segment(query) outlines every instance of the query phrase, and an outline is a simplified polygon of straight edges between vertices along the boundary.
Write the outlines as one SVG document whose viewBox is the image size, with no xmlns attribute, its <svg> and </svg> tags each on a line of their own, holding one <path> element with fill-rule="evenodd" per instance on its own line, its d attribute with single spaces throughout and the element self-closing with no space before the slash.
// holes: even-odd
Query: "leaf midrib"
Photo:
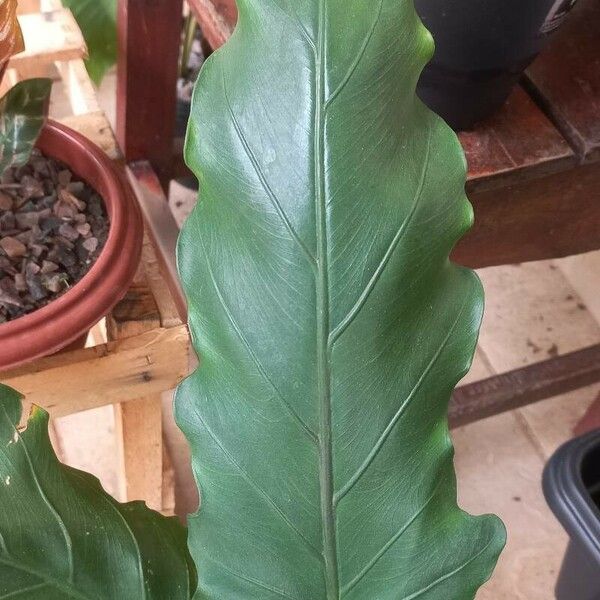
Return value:
<svg viewBox="0 0 600 600">
<path fill-rule="evenodd" d="M 331 350 L 329 345 L 330 327 L 330 309 L 328 267 L 328 236 L 325 179 L 325 117 L 326 105 L 325 90 L 326 4 L 323 0 L 319 0 L 318 40 L 315 55 L 315 102 L 313 151 L 314 155 L 315 185 L 316 236 L 317 244 L 316 316 L 317 334 L 317 378 L 319 405 L 319 472 L 323 551 L 327 600 L 339 600 L 340 589 L 338 568 L 333 479 L 331 381 Z"/>
</svg>

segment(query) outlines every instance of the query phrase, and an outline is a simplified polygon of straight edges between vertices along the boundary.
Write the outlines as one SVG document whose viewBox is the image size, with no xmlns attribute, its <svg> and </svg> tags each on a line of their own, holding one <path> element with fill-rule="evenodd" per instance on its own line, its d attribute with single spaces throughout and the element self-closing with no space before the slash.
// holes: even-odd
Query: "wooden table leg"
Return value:
<svg viewBox="0 0 600 600">
<path fill-rule="evenodd" d="M 176 109 L 176 88 L 182 24 L 182 0 L 118 0 L 118 48 L 117 109 L 117 139 L 127 161 L 143 159 L 149 160 L 164 186 L 168 185 L 173 161 L 173 143 Z"/>
<path fill-rule="evenodd" d="M 140 399 L 115 405 L 115 431 L 117 438 L 119 470 L 119 493 L 121 501 L 145 500 L 150 508 L 162 510 L 163 451 L 162 432 L 162 403 L 160 395 Z M 133 284 L 124 300 L 119 303 L 107 320 L 107 333 L 110 341 L 137 335 L 158 328 L 161 324 L 160 315 L 155 301 L 147 285 L 143 264 L 141 264 Z"/>
<path fill-rule="evenodd" d="M 115 433 L 117 437 L 119 468 L 119 496 L 125 500 L 145 500 L 149 507 L 159 511 L 163 509 L 162 501 L 163 489 L 162 401 L 159 395 L 115 405 Z"/>
</svg>

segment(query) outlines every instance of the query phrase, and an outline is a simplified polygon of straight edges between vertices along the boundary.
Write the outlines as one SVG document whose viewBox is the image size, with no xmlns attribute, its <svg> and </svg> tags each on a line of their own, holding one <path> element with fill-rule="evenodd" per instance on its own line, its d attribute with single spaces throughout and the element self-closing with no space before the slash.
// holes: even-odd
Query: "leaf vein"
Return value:
<svg viewBox="0 0 600 600">
<path fill-rule="evenodd" d="M 403 600 L 413 600 L 421 596 L 435 587 L 444 581 L 456 575 L 482 555 L 492 543 L 493 539 L 492 539 L 477 553 L 468 560 L 452 571 L 439 578 L 427 586 L 416 592 L 402 599 Z"/>
<path fill-rule="evenodd" d="M 373 557 L 359 573 L 347 584 L 342 588 L 342 597 L 352 590 L 365 576 L 387 552 L 402 536 L 416 520 L 425 510 L 434 498 L 441 484 L 439 480 L 433 492 L 426 501 L 420 508 L 402 527 Z"/>
<path fill-rule="evenodd" d="M 407 216 L 402 223 L 387 249 L 377 268 L 363 291 L 354 305 L 348 313 L 332 331 L 329 338 L 329 343 L 331 347 L 341 336 L 358 315 L 364 306 L 388 264 L 394 252 L 407 229 L 415 214 L 421 198 L 428 167 L 430 147 L 431 131 L 429 129 L 423 167 L 419 183 L 412 205 Z"/>
<path fill-rule="evenodd" d="M 316 260 L 312 253 L 296 231 L 284 210 L 277 196 L 271 187 L 242 129 L 232 108 L 228 95 L 224 72 L 222 70 L 224 96 L 226 106 L 238 138 L 255 172 L 262 187 L 290 235 L 300 248 L 305 256 L 314 272 L 316 265 Z"/>
<path fill-rule="evenodd" d="M 288 593 L 275 587 L 248 576 L 240 574 L 234 571 L 221 562 L 211 558 L 210 561 L 218 565 L 224 570 L 233 576 L 247 582 L 266 590 L 279 595 L 284 598 L 288 598 L 290 600 L 301 600 L 293 596 L 289 595 Z"/>
<path fill-rule="evenodd" d="M 361 478 L 375 459 L 389 437 L 395 426 L 404 414 L 431 370 L 441 355 L 449 340 L 463 312 L 467 300 L 464 301 L 453 323 L 445 337 L 428 364 L 406 398 L 403 402 L 382 433 L 376 443 L 360 466 L 344 486 L 335 494 L 334 499 L 336 505 L 345 497 Z"/>
<path fill-rule="evenodd" d="M 378 11 L 367 35 L 363 41 L 360 49 L 341 82 L 330 96 L 325 103 L 325 109 L 327 110 L 334 101 L 348 84 L 363 58 L 371 40 L 378 23 L 381 17 L 384 0 L 380 0 L 379 4 Z"/>
<path fill-rule="evenodd" d="M 259 485 L 255 481 L 237 461 L 234 457 L 225 447 L 218 437 L 208 425 L 196 409 L 196 416 L 214 442 L 223 454 L 240 473 L 252 488 L 263 497 L 272 508 L 282 519 L 294 533 L 298 536 L 318 559 L 322 561 L 322 556 L 320 552 L 292 522 L 266 491 Z"/>
<path fill-rule="evenodd" d="M 249 343 L 224 299 L 218 283 L 216 280 L 202 237 L 199 238 L 203 253 L 207 262 L 207 266 L 215 292 L 224 311 L 234 330 L 250 356 L 260 374 L 272 388 L 281 402 L 306 435 L 310 438 L 313 443 L 317 444 L 317 436 L 289 403 L 269 376 Z"/>
</svg>

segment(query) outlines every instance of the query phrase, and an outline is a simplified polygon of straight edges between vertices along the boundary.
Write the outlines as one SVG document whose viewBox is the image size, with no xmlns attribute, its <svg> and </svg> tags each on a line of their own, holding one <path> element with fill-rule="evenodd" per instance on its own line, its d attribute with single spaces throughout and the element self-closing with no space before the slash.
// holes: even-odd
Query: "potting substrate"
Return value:
<svg viewBox="0 0 600 600">
<path fill-rule="evenodd" d="M 2 176 L 0 186 L 0 324 L 13 320 L 44 306 L 69 289 L 87 273 L 100 254 L 108 237 L 109 221 L 103 201 L 96 191 L 78 177 L 65 165 L 54 159 L 43 156 L 36 148 L 26 166 L 9 168 Z"/>
</svg>

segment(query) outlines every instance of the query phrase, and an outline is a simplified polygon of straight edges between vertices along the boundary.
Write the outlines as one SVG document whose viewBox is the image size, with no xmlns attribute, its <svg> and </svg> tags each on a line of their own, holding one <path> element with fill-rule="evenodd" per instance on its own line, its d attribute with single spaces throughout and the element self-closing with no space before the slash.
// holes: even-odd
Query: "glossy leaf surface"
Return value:
<svg viewBox="0 0 600 600">
<path fill-rule="evenodd" d="M 86 61 L 86 66 L 92 80 L 99 85 L 107 70 L 115 64 L 117 56 L 116 0 L 63 0 L 63 5 L 70 8 L 82 31 L 88 50 L 89 57 Z"/>
<path fill-rule="evenodd" d="M 18 0 L 0 0 L 0 69 L 6 62 L 13 55 L 24 50 L 24 43 L 21 29 L 17 19 L 17 10 Z"/>
<path fill-rule="evenodd" d="M 23 598 L 29 600 L 188 600 L 195 586 L 195 575 L 186 548 L 186 532 L 176 519 L 164 517 L 150 510 L 141 502 L 119 504 L 103 491 L 98 480 L 88 474 L 62 465 L 55 456 L 48 435 L 48 414 L 34 407 L 24 431 L 18 429 L 22 411 L 20 397 L 14 390 L 0 384 L 0 598 Z"/>
<path fill-rule="evenodd" d="M 201 511 L 190 519 L 190 548 L 200 574 L 198 600 L 468 600 L 489 576 L 505 539 L 502 524 L 493 516 L 474 518 L 457 508 L 453 453 L 445 416 L 451 390 L 470 366 L 483 307 L 481 286 L 475 274 L 447 261 L 451 248 L 472 224 L 472 210 L 464 194 L 465 163 L 456 135 L 416 99 L 415 86 L 421 69 L 432 53 L 432 41 L 408 0 L 240 0 L 239 24 L 231 40 L 208 60 L 196 86 L 185 157 L 200 181 L 201 199 L 184 228 L 179 245 L 179 268 L 189 303 L 190 326 L 201 361 L 201 368 L 179 388 L 176 403 L 177 418 L 192 447 L 193 465 L 202 493 Z"/>
<path fill-rule="evenodd" d="M 51 79 L 39 78 L 26 80 L 18 83 L 0 99 L 0 174 L 10 166 L 19 166 L 26 163 L 35 144 L 46 119 L 52 83 Z"/>
</svg>

